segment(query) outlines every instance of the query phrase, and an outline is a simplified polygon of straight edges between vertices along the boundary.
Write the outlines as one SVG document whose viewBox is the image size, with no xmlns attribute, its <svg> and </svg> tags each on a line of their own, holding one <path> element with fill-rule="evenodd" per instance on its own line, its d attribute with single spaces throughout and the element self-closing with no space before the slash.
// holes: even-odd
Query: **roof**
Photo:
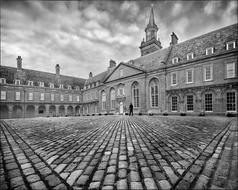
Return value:
<svg viewBox="0 0 238 190">
<path fill-rule="evenodd" d="M 86 80 L 84 85 L 93 84 L 91 83 L 99 82 L 103 82 L 105 79 L 114 69 L 109 69 L 92 77 Z M 115 66 L 114 68 L 116 68 Z"/>
<path fill-rule="evenodd" d="M 78 86 L 81 88 L 83 87 L 85 80 L 85 79 L 74 77 L 62 75 L 57 76 L 56 74 L 52 73 L 45 72 L 33 70 L 26 69 L 22 69 L 22 71 L 17 71 L 17 68 L 6 66 L 0 66 L 0 77 L 2 78 L 6 78 L 7 83 L 12 83 L 15 81 L 13 80 L 17 78 L 21 79 L 23 84 L 26 84 L 28 80 L 29 81 L 33 81 L 36 86 L 37 84 L 37 82 L 43 82 L 47 85 L 45 86 L 49 86 L 49 83 L 53 83 L 57 86 L 59 86 L 59 84 L 64 84 L 65 86 L 69 85 L 74 86 Z"/>
</svg>

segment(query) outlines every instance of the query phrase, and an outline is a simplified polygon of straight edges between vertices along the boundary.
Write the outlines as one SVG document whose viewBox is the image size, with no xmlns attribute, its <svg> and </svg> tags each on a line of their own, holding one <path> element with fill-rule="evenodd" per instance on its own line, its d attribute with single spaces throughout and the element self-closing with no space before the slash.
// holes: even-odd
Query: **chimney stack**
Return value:
<svg viewBox="0 0 238 190">
<path fill-rule="evenodd" d="M 92 72 L 89 73 L 89 78 L 92 78 L 93 76 Z"/>
<path fill-rule="evenodd" d="M 174 45 L 178 43 L 178 37 L 177 36 L 173 31 L 171 35 L 171 40 L 170 45 Z"/>
<path fill-rule="evenodd" d="M 18 56 L 16 60 L 17 60 L 17 70 L 22 70 L 22 60 L 21 56 Z"/>
<path fill-rule="evenodd" d="M 109 63 L 109 68 L 112 68 L 116 66 L 116 62 L 114 60 L 110 60 Z"/>
<path fill-rule="evenodd" d="M 60 75 L 60 68 L 59 64 L 56 64 L 55 69 L 56 67 L 56 75 Z"/>
</svg>

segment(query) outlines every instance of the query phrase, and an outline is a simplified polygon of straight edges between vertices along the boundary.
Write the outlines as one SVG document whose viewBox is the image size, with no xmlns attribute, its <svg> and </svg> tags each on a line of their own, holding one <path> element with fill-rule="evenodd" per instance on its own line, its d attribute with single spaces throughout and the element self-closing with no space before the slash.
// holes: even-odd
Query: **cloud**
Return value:
<svg viewBox="0 0 238 190">
<path fill-rule="evenodd" d="M 183 8 L 181 3 L 177 2 L 176 2 L 173 7 L 172 11 L 172 15 L 175 16 L 179 15 L 181 12 Z"/>
<path fill-rule="evenodd" d="M 216 12 L 216 11 L 220 5 L 220 1 L 209 1 L 204 8 L 204 12 L 208 15 L 210 15 Z"/>
</svg>

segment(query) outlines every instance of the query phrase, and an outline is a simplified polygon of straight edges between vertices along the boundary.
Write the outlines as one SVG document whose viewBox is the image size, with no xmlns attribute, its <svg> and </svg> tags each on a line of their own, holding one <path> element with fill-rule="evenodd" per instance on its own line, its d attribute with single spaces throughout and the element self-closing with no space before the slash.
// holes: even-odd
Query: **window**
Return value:
<svg viewBox="0 0 238 190">
<path fill-rule="evenodd" d="M 106 94 L 103 90 L 102 95 L 102 110 L 106 110 Z"/>
<path fill-rule="evenodd" d="M 236 111 L 236 96 L 235 92 L 227 92 L 226 96 L 227 94 L 227 111 Z"/>
<path fill-rule="evenodd" d="M 28 85 L 27 83 L 28 86 L 33 86 L 33 81 L 28 81 Z"/>
<path fill-rule="evenodd" d="M 60 95 L 60 100 L 63 101 L 64 101 L 64 96 L 62 95 Z"/>
<path fill-rule="evenodd" d="M 15 99 L 19 101 L 20 99 L 20 92 L 16 92 L 16 94 L 14 95 L 16 95 Z"/>
<path fill-rule="evenodd" d="M 209 94 L 205 94 L 205 111 L 212 111 L 213 109 L 212 104 L 213 106 L 212 101 L 212 95 L 210 92 Z"/>
<path fill-rule="evenodd" d="M 213 69 L 212 65 L 208 65 L 204 67 L 204 81 L 211 81 L 213 78 Z"/>
<path fill-rule="evenodd" d="M 120 77 L 123 77 L 123 69 L 120 69 Z"/>
<path fill-rule="evenodd" d="M 28 100 L 32 101 L 33 99 L 33 93 L 31 91 L 28 96 Z"/>
<path fill-rule="evenodd" d="M 39 85 L 40 87 L 44 87 L 44 82 L 40 82 Z"/>
<path fill-rule="evenodd" d="M 187 60 L 190 60 L 194 58 L 194 54 L 192 53 L 188 53 L 187 56 Z"/>
<path fill-rule="evenodd" d="M 69 101 L 72 101 L 72 95 L 69 95 Z"/>
<path fill-rule="evenodd" d="M 235 41 L 229 41 L 231 42 L 227 42 L 226 45 L 226 50 L 230 50 L 235 48 Z"/>
<path fill-rule="evenodd" d="M 174 71 L 174 73 L 171 73 L 171 85 L 173 86 L 177 84 L 177 75 Z"/>
<path fill-rule="evenodd" d="M 77 102 L 79 102 L 79 96 L 76 97 Z"/>
<path fill-rule="evenodd" d="M 5 84 L 6 83 L 6 79 L 4 78 L 0 78 L 0 84 Z"/>
<path fill-rule="evenodd" d="M 6 91 L 1 91 L 1 100 L 6 100 Z"/>
<path fill-rule="evenodd" d="M 214 48 L 212 47 L 208 47 L 210 48 L 206 48 L 206 55 L 210 55 L 214 53 Z"/>
<path fill-rule="evenodd" d="M 76 86 L 76 91 L 79 91 L 79 86 Z"/>
<path fill-rule="evenodd" d="M 44 93 L 41 93 L 40 96 L 40 100 L 43 101 L 44 101 Z"/>
<path fill-rule="evenodd" d="M 51 101 L 54 101 L 55 99 L 55 98 L 54 94 L 51 94 Z"/>
<path fill-rule="evenodd" d="M 54 88 L 54 83 L 50 83 L 50 88 Z"/>
<path fill-rule="evenodd" d="M 111 89 L 110 93 L 111 105 L 111 109 L 115 109 L 115 90 L 113 89 Z"/>
<path fill-rule="evenodd" d="M 187 84 L 192 83 L 193 83 L 193 69 L 188 69 L 190 70 L 186 70 L 186 82 Z"/>
<path fill-rule="evenodd" d="M 172 104 L 171 109 L 173 111 L 177 111 L 178 109 L 177 102 L 178 104 L 177 100 L 177 96 L 172 96 L 171 101 L 171 106 Z"/>
<path fill-rule="evenodd" d="M 124 86 L 123 84 L 119 84 L 118 89 L 118 95 L 121 96 L 125 95 Z"/>
<path fill-rule="evenodd" d="M 150 91 L 151 103 L 151 107 L 158 107 L 158 80 L 156 79 L 152 79 L 150 83 Z"/>
<path fill-rule="evenodd" d="M 139 85 L 137 82 L 132 85 L 132 90 L 133 104 L 135 108 L 138 107 L 139 107 Z"/>
<path fill-rule="evenodd" d="M 179 61 L 178 57 L 174 57 L 172 60 L 172 64 L 178 63 L 178 59 Z"/>
<path fill-rule="evenodd" d="M 193 95 L 188 95 L 187 98 L 187 111 L 193 111 Z"/>
<path fill-rule="evenodd" d="M 64 88 L 63 84 L 60 84 L 59 88 L 62 89 Z"/>
<path fill-rule="evenodd" d="M 68 89 L 69 90 L 73 89 L 72 88 L 69 84 Z"/>
<path fill-rule="evenodd" d="M 227 63 L 226 66 L 226 76 L 227 78 L 231 78 L 235 77 L 235 63 Z"/>
<path fill-rule="evenodd" d="M 15 85 L 20 85 L 20 80 L 15 80 Z"/>
</svg>

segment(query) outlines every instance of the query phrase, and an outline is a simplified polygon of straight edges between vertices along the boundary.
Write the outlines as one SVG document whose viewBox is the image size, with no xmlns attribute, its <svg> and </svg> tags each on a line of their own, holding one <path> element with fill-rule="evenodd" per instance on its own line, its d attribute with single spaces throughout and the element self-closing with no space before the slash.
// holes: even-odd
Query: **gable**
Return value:
<svg viewBox="0 0 238 190">
<path fill-rule="evenodd" d="M 138 74 L 143 73 L 143 71 L 132 67 L 128 66 L 124 64 L 120 64 L 111 74 L 106 80 L 105 82 L 107 82 L 115 80 L 122 78 L 123 78 L 134 75 Z M 121 71 L 123 74 L 123 76 L 120 75 Z"/>
</svg>

